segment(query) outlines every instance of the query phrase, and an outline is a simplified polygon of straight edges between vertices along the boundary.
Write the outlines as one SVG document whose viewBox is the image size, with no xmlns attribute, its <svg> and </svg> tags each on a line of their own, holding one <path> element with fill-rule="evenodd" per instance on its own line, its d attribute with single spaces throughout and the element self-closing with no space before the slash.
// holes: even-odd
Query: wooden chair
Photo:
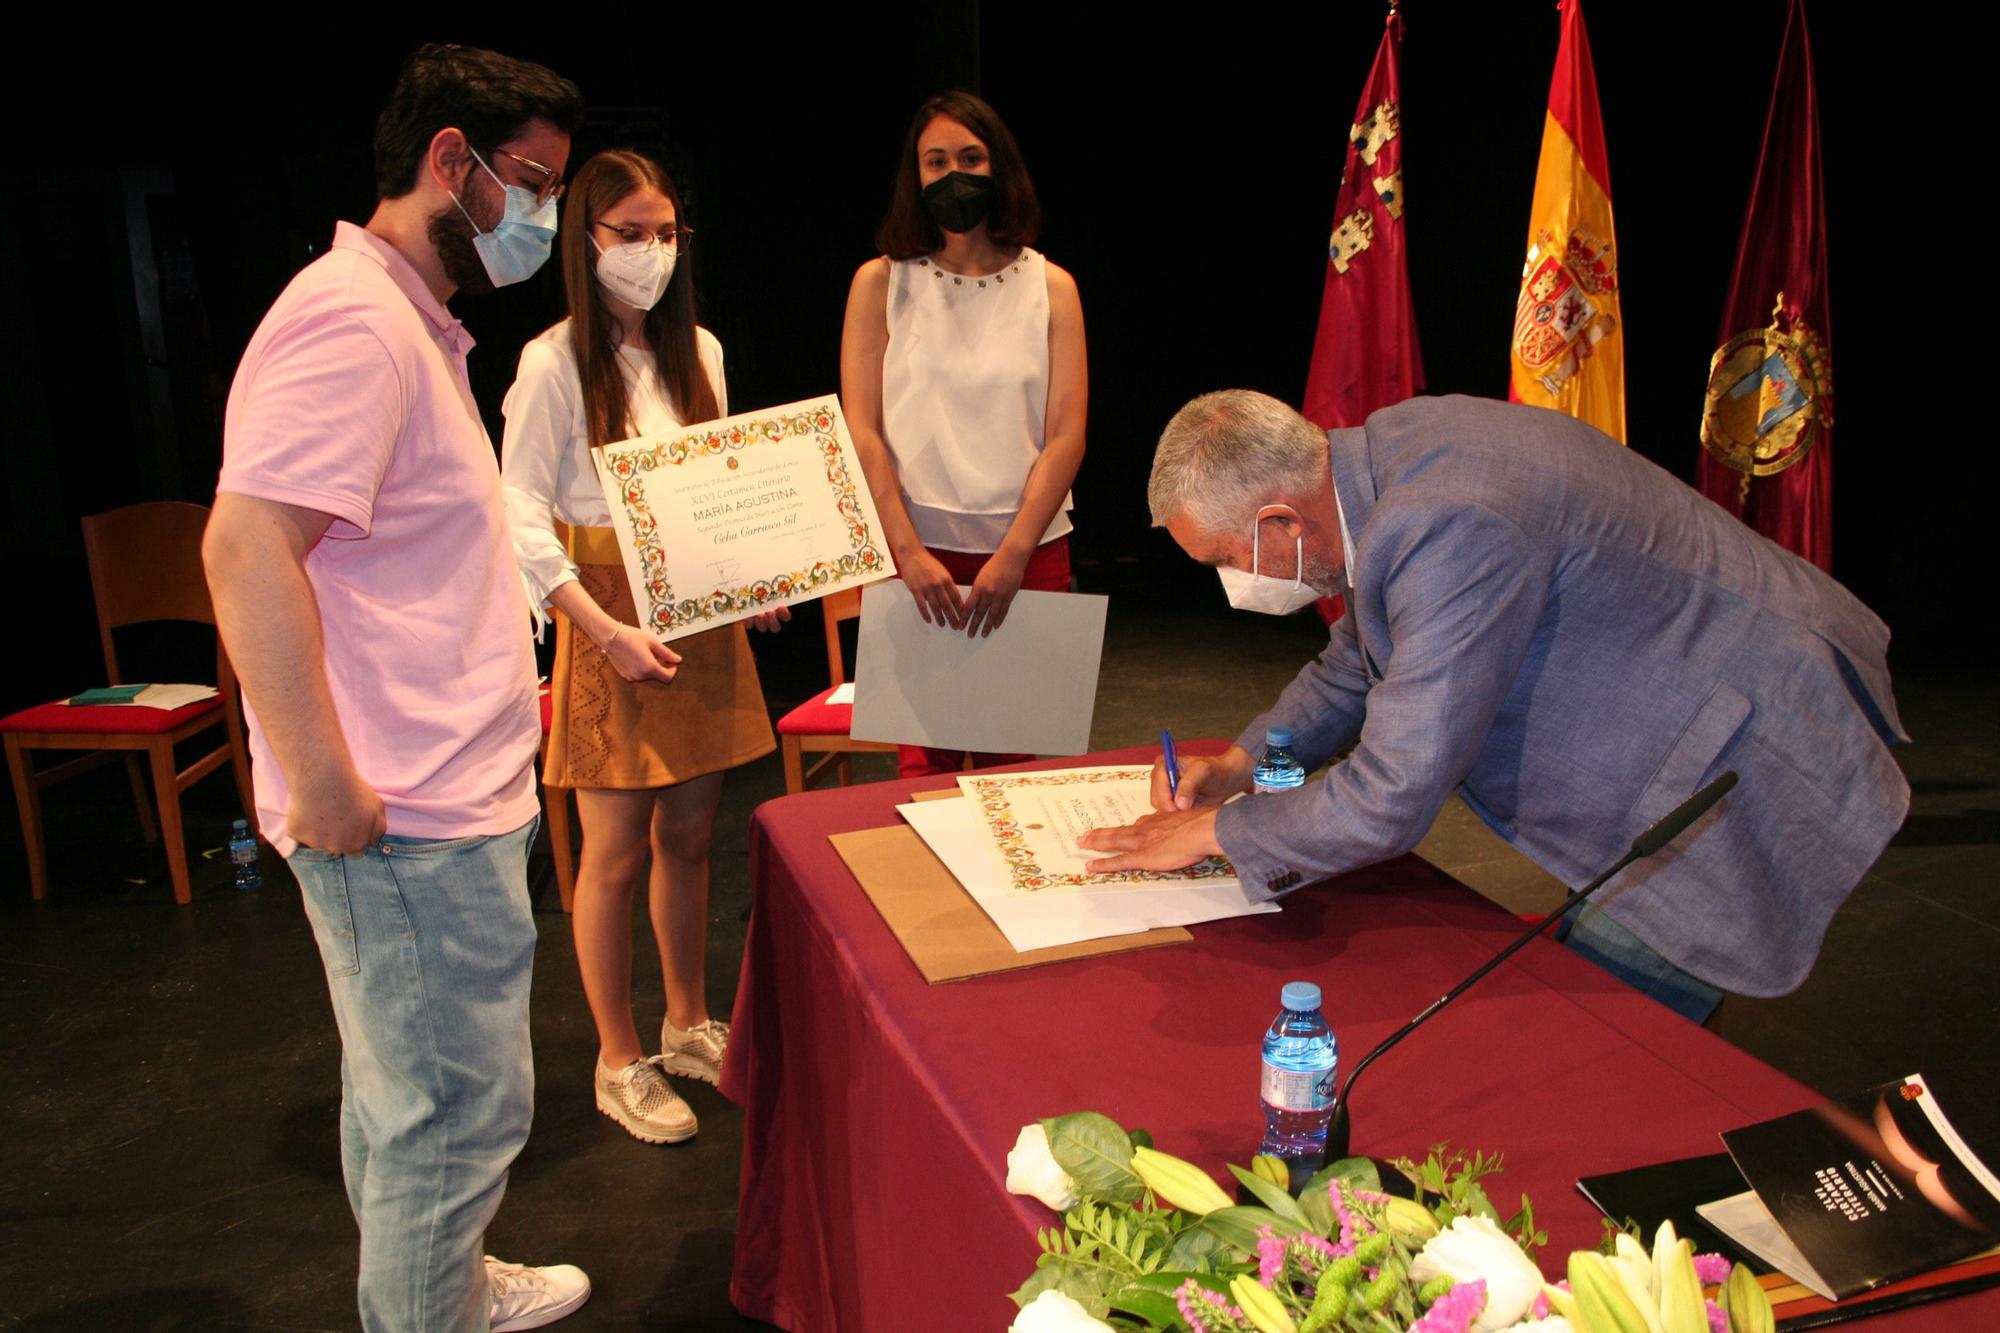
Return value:
<svg viewBox="0 0 2000 1333">
<path fill-rule="evenodd" d="M 569 808 L 572 789 L 542 783 L 544 824 L 548 834 L 561 905 L 565 914 L 573 911 L 576 868 Z M 537 781 L 546 769 L 547 744 L 552 724 L 552 698 L 550 686 L 545 682 L 540 686 L 539 697 L 542 738 L 537 769 Z"/>
<path fill-rule="evenodd" d="M 48 885 L 40 790 L 123 755 L 147 841 L 164 841 L 175 900 L 183 905 L 192 901 L 179 793 L 226 763 L 231 766 L 244 811 L 254 810 L 237 684 L 218 635 L 217 684 L 221 696 L 169 711 L 129 706 L 72 706 L 56 701 L 0 718 L 0 726 L 27 847 L 32 896 L 45 899 Z M 125 684 L 114 641 L 114 629 L 149 621 L 185 621 L 214 626 L 215 618 L 199 552 L 209 510 L 194 504 L 164 502 L 133 505 L 81 520 L 108 682 Z M 176 767 L 175 746 L 219 724 L 225 729 L 224 743 L 181 770 Z M 36 770 L 30 757 L 35 750 L 82 751 L 85 755 Z M 148 799 L 145 769 L 152 773 L 157 822 Z"/>
<path fill-rule="evenodd" d="M 895 744 L 854 740 L 851 735 L 852 704 L 831 704 L 828 697 L 846 681 L 839 625 L 860 615 L 862 593 L 859 589 L 844 589 L 819 600 L 824 616 L 830 686 L 785 715 L 777 724 L 788 795 L 795 794 L 815 785 L 831 767 L 837 770 L 841 786 L 853 783 L 851 755 L 864 752 L 896 752 Z M 808 768 L 804 765 L 807 754 L 821 756 Z"/>
</svg>

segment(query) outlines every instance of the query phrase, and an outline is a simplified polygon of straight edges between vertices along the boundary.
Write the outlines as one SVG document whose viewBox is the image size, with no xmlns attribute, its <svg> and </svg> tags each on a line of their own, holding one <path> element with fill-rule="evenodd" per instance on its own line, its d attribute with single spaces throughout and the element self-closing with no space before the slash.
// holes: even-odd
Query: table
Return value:
<svg viewBox="0 0 2000 1333">
<path fill-rule="evenodd" d="M 890 825 L 912 791 L 951 786 L 949 777 L 812 792 L 770 801 L 757 811 L 751 834 L 753 909 L 722 1091 L 745 1109 L 744 1142 L 732 1300 L 742 1313 L 803 1333 L 1005 1329 L 1015 1311 L 1006 1295 L 1029 1275 L 1048 1209 L 1004 1191 L 1005 1155 L 1024 1123 L 1073 1110 L 1097 1109 L 1227 1180 L 1225 1162 L 1247 1163 L 1260 1137 L 1258 1046 L 1286 980 L 1318 981 L 1347 1062 L 1357 1059 L 1519 932 L 1518 920 L 1410 856 L 1288 895 L 1282 912 L 1196 926 L 1192 942 L 929 986 L 827 842 L 831 833 Z M 1718 1132 L 1817 1103 L 1818 1095 L 1550 942 L 1535 941 L 1371 1068 L 1353 1104 L 1355 1152 L 1420 1157 L 1437 1141 L 1504 1153 L 1507 1171 L 1487 1185 L 1503 1212 L 1528 1193 L 1551 1240 L 1545 1262 L 1598 1243 L 1601 1219 L 1573 1185 L 1578 1176 L 1718 1150 Z M 1869 1330 L 2000 1326 L 2000 1290 L 1872 1319 Z M 1151 762 L 1152 750 L 1081 756 L 1077 765 Z"/>
</svg>

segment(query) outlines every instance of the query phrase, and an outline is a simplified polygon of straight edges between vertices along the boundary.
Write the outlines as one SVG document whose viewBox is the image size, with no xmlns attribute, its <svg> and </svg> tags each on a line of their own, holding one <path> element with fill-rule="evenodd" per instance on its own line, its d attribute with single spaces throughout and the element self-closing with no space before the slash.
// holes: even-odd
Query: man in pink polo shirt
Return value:
<svg viewBox="0 0 2000 1333">
<path fill-rule="evenodd" d="M 535 936 L 524 866 L 538 811 L 530 767 L 539 741 L 534 664 L 494 457 L 466 376 L 471 339 L 444 303 L 458 291 L 486 292 L 530 276 L 548 254 L 571 138 L 584 110 L 577 87 L 541 66 L 471 48 L 431 45 L 412 55 L 376 129 L 378 207 L 365 228 L 339 223 L 331 251 L 294 277 L 248 344 L 229 396 L 223 469 L 203 552 L 222 634 L 245 689 L 260 827 L 294 867 L 324 962 L 343 1045 L 341 1133 L 345 1182 L 361 1234 L 359 1315 L 368 1330 L 525 1330 L 560 1319 L 588 1298 L 589 1280 L 572 1266 L 533 1269 L 482 1257 L 482 1238 L 531 1123 L 533 1079 L 527 1008 Z"/>
</svg>

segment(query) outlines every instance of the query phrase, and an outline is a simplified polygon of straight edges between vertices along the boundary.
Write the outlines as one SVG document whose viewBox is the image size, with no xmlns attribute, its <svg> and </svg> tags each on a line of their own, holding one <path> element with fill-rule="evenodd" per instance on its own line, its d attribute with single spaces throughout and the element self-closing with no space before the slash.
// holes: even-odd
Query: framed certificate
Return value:
<svg viewBox="0 0 2000 1333">
<path fill-rule="evenodd" d="M 612 515 L 640 623 L 663 642 L 692 635 L 785 605 L 801 603 L 891 576 L 895 571 L 836 396 L 828 396 L 709 422 L 666 436 L 627 440 L 594 450 L 600 482 Z"/>
</svg>

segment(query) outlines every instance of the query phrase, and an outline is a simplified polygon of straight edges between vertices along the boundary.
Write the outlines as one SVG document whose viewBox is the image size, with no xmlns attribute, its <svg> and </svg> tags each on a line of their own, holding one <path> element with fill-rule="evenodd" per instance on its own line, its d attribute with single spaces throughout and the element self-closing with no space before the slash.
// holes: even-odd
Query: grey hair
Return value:
<svg viewBox="0 0 2000 1333">
<path fill-rule="evenodd" d="M 1328 441 L 1321 429 L 1278 399 L 1252 390 L 1235 389 L 1208 393 L 1189 402 L 1170 420 L 1159 441 L 1148 486 L 1148 498 L 1155 527 L 1183 513 L 1206 532 L 1247 529 L 1257 508 L 1279 496 L 1301 498 L 1328 484 Z"/>
</svg>

